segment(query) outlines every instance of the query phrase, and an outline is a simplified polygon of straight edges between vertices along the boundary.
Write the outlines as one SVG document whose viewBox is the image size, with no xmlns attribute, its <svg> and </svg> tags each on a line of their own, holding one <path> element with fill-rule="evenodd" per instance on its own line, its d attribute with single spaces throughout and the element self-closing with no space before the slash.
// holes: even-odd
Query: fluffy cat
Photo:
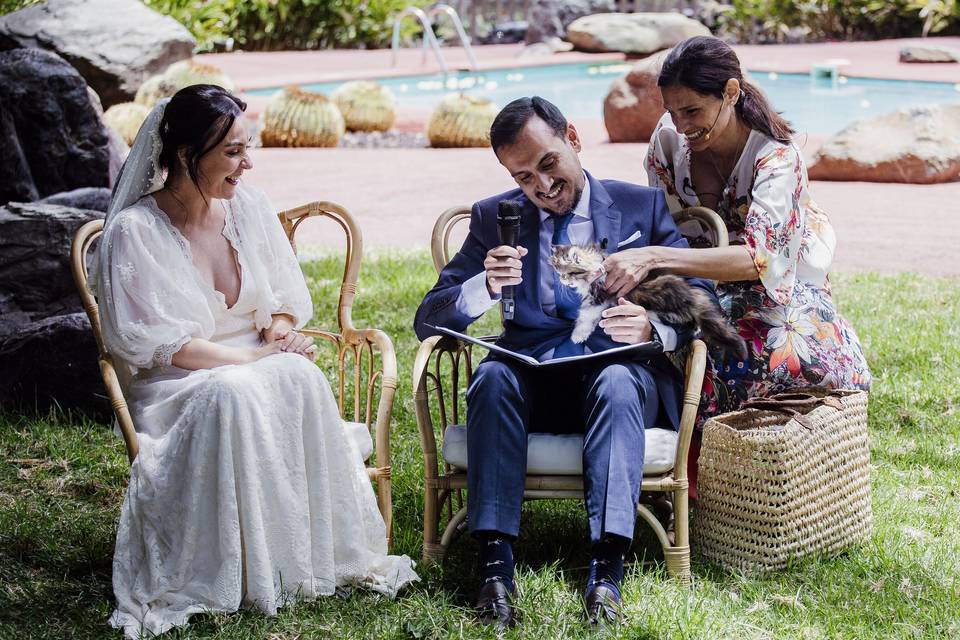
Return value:
<svg viewBox="0 0 960 640">
<path fill-rule="evenodd" d="M 627 300 L 657 314 L 663 322 L 677 325 L 690 324 L 698 326 L 702 337 L 708 345 L 740 360 L 746 359 L 747 353 L 744 341 L 728 323 L 717 307 L 703 291 L 691 286 L 681 277 L 665 274 L 649 277 L 624 296 Z M 616 305 L 616 300 L 603 290 L 605 275 L 601 265 L 606 256 L 600 246 L 596 243 L 584 245 L 557 245 L 553 247 L 550 263 L 558 273 L 562 283 L 573 288 L 581 297 L 582 302 L 571 337 L 573 342 L 582 343 L 591 335 L 600 320 L 603 310 Z"/>
</svg>

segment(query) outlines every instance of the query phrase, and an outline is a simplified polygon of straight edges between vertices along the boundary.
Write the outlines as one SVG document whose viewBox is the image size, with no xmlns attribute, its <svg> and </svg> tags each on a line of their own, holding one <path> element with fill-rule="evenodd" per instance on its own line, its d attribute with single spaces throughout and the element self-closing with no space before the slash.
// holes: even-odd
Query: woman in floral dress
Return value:
<svg viewBox="0 0 960 640">
<path fill-rule="evenodd" d="M 719 362 L 709 367 L 703 390 L 700 418 L 736 409 L 747 398 L 772 394 L 798 386 L 869 389 L 871 377 L 856 333 L 835 307 L 828 277 L 835 246 L 835 234 L 826 215 L 811 198 L 805 164 L 798 147 L 790 140 L 794 130 L 771 107 L 762 93 L 743 78 L 736 55 L 729 46 L 714 37 L 695 37 L 682 42 L 666 57 L 658 81 L 667 113 L 660 121 L 650 142 L 646 163 L 650 185 L 662 189 L 675 207 L 706 206 L 718 212 L 730 232 L 730 247 L 694 250 L 658 247 L 628 250 L 607 258 L 608 288 L 619 293 L 632 287 L 654 269 L 716 280 L 721 307 L 749 346 L 748 360 Z"/>
</svg>

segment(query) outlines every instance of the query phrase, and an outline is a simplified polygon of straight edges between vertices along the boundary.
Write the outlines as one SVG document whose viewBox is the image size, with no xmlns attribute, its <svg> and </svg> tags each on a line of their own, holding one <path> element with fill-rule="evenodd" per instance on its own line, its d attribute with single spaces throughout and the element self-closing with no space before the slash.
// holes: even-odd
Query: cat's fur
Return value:
<svg viewBox="0 0 960 640">
<path fill-rule="evenodd" d="M 666 274 L 649 277 L 624 296 L 627 300 L 657 314 L 664 323 L 675 325 L 696 325 L 708 345 L 740 360 L 746 359 L 747 353 L 744 341 L 728 323 L 708 295 L 689 284 L 681 277 Z M 603 290 L 605 275 L 601 266 L 606 256 L 599 244 L 582 245 L 557 245 L 553 247 L 550 263 L 558 273 L 562 283 L 573 288 L 581 296 L 582 302 L 571 337 L 573 343 L 585 342 L 596 327 L 604 310 L 616 305 L 616 300 Z"/>
</svg>

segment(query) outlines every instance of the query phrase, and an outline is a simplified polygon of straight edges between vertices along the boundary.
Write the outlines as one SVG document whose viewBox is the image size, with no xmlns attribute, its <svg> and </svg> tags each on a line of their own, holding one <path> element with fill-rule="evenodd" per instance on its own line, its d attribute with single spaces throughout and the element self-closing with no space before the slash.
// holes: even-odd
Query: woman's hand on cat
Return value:
<svg viewBox="0 0 960 640">
<path fill-rule="evenodd" d="M 631 303 L 623 297 L 619 297 L 617 306 L 609 308 L 603 311 L 599 325 L 610 337 L 613 341 L 628 344 L 634 344 L 651 341 L 652 333 L 652 326 L 649 321 L 646 310 L 642 306 Z"/>
<path fill-rule="evenodd" d="M 503 245 L 493 248 L 488 252 L 484 261 L 484 265 L 488 290 L 492 296 L 499 296 L 504 286 L 514 286 L 522 282 L 521 271 L 522 267 L 521 258 L 528 253 L 527 249 L 521 246 L 515 248 Z"/>
<path fill-rule="evenodd" d="M 604 285 L 605 290 L 612 295 L 620 297 L 625 295 L 637 287 L 648 275 L 650 271 L 658 267 L 659 259 L 656 246 L 650 246 L 624 250 L 612 254 L 605 259 L 602 265 L 607 274 Z"/>
</svg>

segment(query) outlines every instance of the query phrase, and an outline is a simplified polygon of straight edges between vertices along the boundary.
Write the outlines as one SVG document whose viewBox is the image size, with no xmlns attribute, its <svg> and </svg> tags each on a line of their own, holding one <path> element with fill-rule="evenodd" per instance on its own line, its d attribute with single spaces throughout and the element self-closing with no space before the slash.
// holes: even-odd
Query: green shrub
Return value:
<svg viewBox="0 0 960 640">
<path fill-rule="evenodd" d="M 960 31 L 960 7 L 955 0 L 803 0 L 799 1 L 777 0 L 732 0 L 730 7 L 720 16 L 718 35 L 730 37 L 741 42 L 763 43 L 796 40 L 814 41 L 833 40 L 859 40 L 926 35 L 930 33 Z"/>
<path fill-rule="evenodd" d="M 146 4 L 158 12 L 171 16 L 186 26 L 197 39 L 200 51 L 224 47 L 248 50 L 309 50 L 331 48 L 375 48 L 389 46 L 394 16 L 412 1 L 408 0 L 144 0 Z M 405 21 L 403 35 L 408 37 L 418 28 L 413 21 Z M 425 5 L 428 0 L 413 0 L 413 4 Z"/>
<path fill-rule="evenodd" d="M 41 0 L 0 0 L 0 16 L 20 9 L 30 5 L 38 3 Z"/>
</svg>

